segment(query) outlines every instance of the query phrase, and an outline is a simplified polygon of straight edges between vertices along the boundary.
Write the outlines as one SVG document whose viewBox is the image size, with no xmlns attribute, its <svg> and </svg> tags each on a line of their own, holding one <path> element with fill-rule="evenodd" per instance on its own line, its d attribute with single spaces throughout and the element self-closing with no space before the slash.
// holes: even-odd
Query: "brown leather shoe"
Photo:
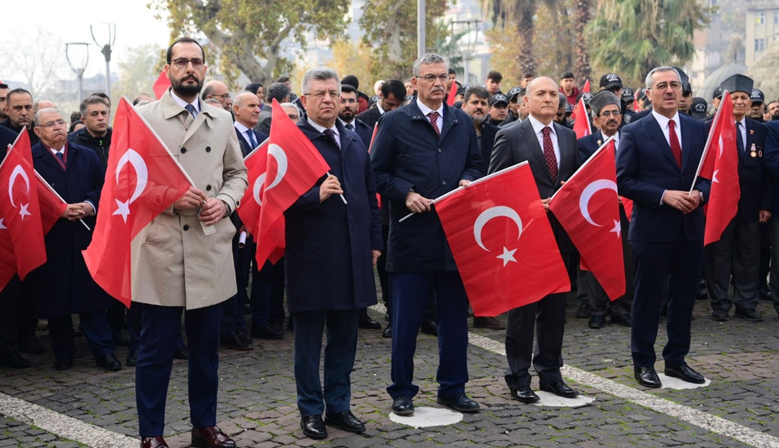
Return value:
<svg viewBox="0 0 779 448">
<path fill-rule="evenodd" d="M 170 448 L 162 436 L 157 436 L 155 437 L 146 437 L 142 439 L 140 446 L 142 448 Z"/>
<path fill-rule="evenodd" d="M 198 448 L 235 448 L 236 446 L 235 442 L 228 436 L 224 433 L 216 426 L 210 426 L 212 427 L 200 428 L 192 428 L 191 446 Z"/>
</svg>

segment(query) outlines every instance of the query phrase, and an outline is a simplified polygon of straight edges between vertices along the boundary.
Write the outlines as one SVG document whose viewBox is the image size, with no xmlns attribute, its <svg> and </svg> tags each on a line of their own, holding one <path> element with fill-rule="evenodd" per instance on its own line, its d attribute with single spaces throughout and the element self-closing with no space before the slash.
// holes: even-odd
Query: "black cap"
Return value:
<svg viewBox="0 0 779 448">
<path fill-rule="evenodd" d="M 691 86 L 688 75 L 678 66 L 672 66 L 673 69 L 679 74 L 684 94 L 692 94 Z"/>
<path fill-rule="evenodd" d="M 703 120 L 707 117 L 707 113 L 708 105 L 705 99 L 698 97 L 694 97 L 691 104 L 690 109 L 690 115 L 694 118 L 699 120 Z"/>
<path fill-rule="evenodd" d="M 582 99 L 584 101 L 585 105 L 589 105 L 590 100 L 593 98 L 593 94 L 589 92 L 585 92 L 581 94 L 580 99 Z"/>
<path fill-rule="evenodd" d="M 762 91 L 756 88 L 753 88 L 750 95 L 751 96 L 752 104 L 759 103 L 764 103 L 765 99 L 765 97 Z"/>
<path fill-rule="evenodd" d="M 720 85 L 720 96 L 723 91 L 734 92 L 743 92 L 751 95 L 754 87 L 754 81 L 750 78 L 741 74 L 734 74 L 723 81 Z"/>
<path fill-rule="evenodd" d="M 568 102 L 566 100 L 565 105 L 565 111 L 566 115 L 569 115 L 573 113 L 573 109 L 572 105 Z"/>
<path fill-rule="evenodd" d="M 490 106 L 493 106 L 499 103 L 503 103 L 508 106 L 508 100 L 505 95 L 501 94 L 497 94 L 493 96 L 492 96 L 490 100 Z"/>
<path fill-rule="evenodd" d="M 507 94 L 507 98 L 511 101 L 516 97 L 524 93 L 524 89 L 520 87 L 513 87 L 513 88 L 509 90 Z"/>
<path fill-rule="evenodd" d="M 616 87 L 622 88 L 623 86 L 621 79 L 617 74 L 613 73 L 609 73 L 602 76 L 600 80 L 599 86 L 607 90 Z"/>
<path fill-rule="evenodd" d="M 719 86 L 717 86 L 714 90 L 712 99 L 721 99 L 723 92 L 722 88 Z"/>
<path fill-rule="evenodd" d="M 634 101 L 634 92 L 631 88 L 625 87 L 624 87 L 622 91 L 621 99 L 627 103 Z"/>
</svg>

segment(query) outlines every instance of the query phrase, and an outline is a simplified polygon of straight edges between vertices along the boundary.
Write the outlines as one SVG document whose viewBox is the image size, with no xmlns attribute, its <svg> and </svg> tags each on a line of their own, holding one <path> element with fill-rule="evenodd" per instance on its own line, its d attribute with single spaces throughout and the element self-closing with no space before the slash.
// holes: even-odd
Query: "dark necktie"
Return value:
<svg viewBox="0 0 779 448">
<path fill-rule="evenodd" d="M 743 126 L 743 122 L 736 122 L 737 146 L 740 155 L 741 155 L 745 152 L 745 148 L 744 141 L 742 137 L 741 126 Z"/>
<path fill-rule="evenodd" d="M 346 129 L 353 130 L 354 130 L 354 126 L 350 123 L 345 125 Z"/>
<path fill-rule="evenodd" d="M 198 114 L 195 108 L 192 104 L 187 104 L 185 107 L 185 108 L 190 114 L 193 118 L 196 118 Z"/>
<path fill-rule="evenodd" d="M 673 154 L 676 160 L 679 167 L 682 168 L 682 152 L 678 137 L 675 129 L 676 125 L 675 121 L 671 120 L 669 122 L 669 143 Z"/>
<path fill-rule="evenodd" d="M 257 142 L 254 136 L 254 134 L 253 130 L 249 129 L 247 132 L 252 149 L 256 148 L 257 146 Z"/>
<path fill-rule="evenodd" d="M 328 128 L 323 132 L 326 137 L 328 138 L 340 148 L 340 146 L 337 140 L 337 136 L 336 136 L 334 131 L 333 130 Z"/>
<path fill-rule="evenodd" d="M 55 152 L 56 157 L 64 164 L 64 156 L 63 152 Z"/>
<path fill-rule="evenodd" d="M 543 135 L 543 145 L 544 157 L 546 161 L 549 171 L 551 175 L 552 179 L 556 180 L 558 172 L 557 160 L 555 155 L 553 143 L 550 136 L 551 130 L 549 127 L 544 127 L 542 131 Z"/>
<path fill-rule="evenodd" d="M 441 133 L 437 123 L 437 118 L 438 120 L 439 116 L 438 112 L 434 111 L 428 114 L 429 119 L 433 128 L 439 137 Z"/>
</svg>

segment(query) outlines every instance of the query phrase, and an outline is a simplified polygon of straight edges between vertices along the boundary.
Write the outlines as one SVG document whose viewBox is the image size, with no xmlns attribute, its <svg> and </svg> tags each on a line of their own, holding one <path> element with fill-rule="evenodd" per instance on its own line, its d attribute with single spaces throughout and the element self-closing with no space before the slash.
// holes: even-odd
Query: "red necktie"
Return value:
<svg viewBox="0 0 779 448">
<path fill-rule="evenodd" d="M 439 116 L 438 112 L 434 111 L 428 114 L 430 122 L 431 122 L 433 128 L 439 137 L 440 137 L 440 130 L 437 124 L 437 120 Z"/>
<path fill-rule="evenodd" d="M 543 135 L 543 146 L 544 156 L 550 173 L 553 180 L 556 180 L 558 172 L 557 160 L 555 154 L 553 144 L 550 136 L 551 130 L 549 127 L 544 127 L 542 131 Z"/>
<path fill-rule="evenodd" d="M 675 130 L 676 122 L 670 119 L 669 124 L 669 134 L 670 146 L 674 156 L 680 168 L 682 167 L 682 152 L 681 148 L 677 134 Z"/>
</svg>

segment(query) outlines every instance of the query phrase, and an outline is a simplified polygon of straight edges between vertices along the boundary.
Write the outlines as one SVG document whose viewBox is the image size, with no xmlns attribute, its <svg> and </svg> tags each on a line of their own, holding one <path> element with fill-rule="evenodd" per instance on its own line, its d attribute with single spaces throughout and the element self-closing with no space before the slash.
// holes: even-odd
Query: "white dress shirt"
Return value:
<svg viewBox="0 0 779 448">
<path fill-rule="evenodd" d="M 654 117 L 657 121 L 660 126 L 666 140 L 670 147 L 670 128 L 669 123 L 672 119 L 675 123 L 675 130 L 680 148 L 682 148 L 681 129 L 680 124 L 680 120 L 678 112 L 671 118 L 666 117 L 660 114 L 653 110 L 652 113 Z"/>
<path fill-rule="evenodd" d="M 439 131 L 443 131 L 443 116 L 444 112 L 443 103 L 439 107 L 438 109 L 434 110 L 430 108 L 424 104 L 417 98 L 416 102 L 420 110 L 423 114 L 429 120 L 429 114 L 432 112 L 438 112 L 438 117 L 436 121 L 437 126 Z"/>
<path fill-rule="evenodd" d="M 172 89 L 170 90 L 171 96 L 176 102 L 178 104 L 183 108 L 186 109 L 187 104 L 192 104 L 194 107 L 197 114 L 201 112 L 200 104 L 198 100 L 197 99 L 192 103 L 188 103 L 176 95 L 175 93 Z"/>
<path fill-rule="evenodd" d="M 327 128 L 315 122 L 308 116 L 307 120 L 309 124 L 313 127 L 319 132 L 323 134 Z M 334 124 L 330 129 L 333 131 L 336 137 L 336 142 L 340 150 L 341 146 L 340 137 L 337 127 Z"/>
<path fill-rule="evenodd" d="M 550 133 L 550 137 L 552 141 L 554 152 L 558 168 L 560 167 L 560 152 L 557 135 L 554 126 L 554 120 L 549 125 L 545 125 L 530 114 L 528 118 L 538 139 L 539 145 L 542 151 L 542 156 L 544 147 L 543 138 L 543 127 L 549 127 L 551 131 Z"/>
</svg>

